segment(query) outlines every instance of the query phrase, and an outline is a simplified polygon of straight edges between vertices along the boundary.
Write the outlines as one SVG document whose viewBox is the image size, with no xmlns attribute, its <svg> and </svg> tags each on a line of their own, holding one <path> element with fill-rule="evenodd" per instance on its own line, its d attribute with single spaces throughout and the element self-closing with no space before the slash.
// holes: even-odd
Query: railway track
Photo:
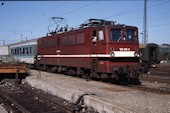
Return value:
<svg viewBox="0 0 170 113">
<path fill-rule="evenodd" d="M 163 76 L 168 77 L 170 77 L 170 66 L 165 66 L 163 67 L 158 67 L 152 68 L 149 70 L 151 75 L 161 76 L 165 77 Z"/>
<path fill-rule="evenodd" d="M 143 85 L 129 85 L 128 87 L 135 89 L 144 91 L 149 92 L 155 93 L 158 94 L 170 94 L 170 88 L 164 87 L 155 88 L 151 88 L 147 86 Z"/>
<path fill-rule="evenodd" d="M 164 77 L 160 78 L 162 77 L 149 76 L 143 76 L 139 78 L 141 79 L 139 80 L 144 81 L 157 82 L 170 84 L 170 78 L 162 78 Z"/>
<path fill-rule="evenodd" d="M 0 86 L 0 91 L 1 89 L 0 95 L 0 99 L 1 105 L 2 105 L 6 108 L 8 112 L 17 113 L 81 113 L 81 109 L 82 110 L 80 105 L 75 105 L 66 101 L 61 99 L 62 98 L 57 98 L 51 95 L 45 93 L 41 91 L 37 91 L 37 89 L 28 88 L 27 86 L 23 85 L 9 84 L 11 85 L 8 85 Z"/>
<path fill-rule="evenodd" d="M 170 66 L 158 66 L 160 67 L 151 68 L 148 75 L 142 75 L 140 78 L 141 82 L 144 83 L 146 82 L 147 84 L 139 86 L 132 86 L 134 85 L 130 86 L 133 87 L 137 89 L 140 89 L 146 91 L 158 93 L 170 94 Z"/>
</svg>

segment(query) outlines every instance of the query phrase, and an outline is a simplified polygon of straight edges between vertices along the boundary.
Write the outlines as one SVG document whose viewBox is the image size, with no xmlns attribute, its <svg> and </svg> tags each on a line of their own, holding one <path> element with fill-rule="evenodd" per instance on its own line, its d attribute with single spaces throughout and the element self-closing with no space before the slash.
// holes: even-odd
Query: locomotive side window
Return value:
<svg viewBox="0 0 170 113">
<path fill-rule="evenodd" d="M 125 40 L 130 41 L 135 41 L 136 37 L 136 31 L 132 29 L 127 29 L 126 32 L 126 37 L 127 39 Z"/>
<path fill-rule="evenodd" d="M 76 36 L 74 35 L 70 35 L 69 38 L 69 45 L 75 45 Z"/>
<path fill-rule="evenodd" d="M 41 43 L 42 47 L 45 47 L 45 44 L 43 38 Z"/>
<path fill-rule="evenodd" d="M 95 43 L 97 42 L 97 34 L 95 30 L 94 30 L 92 34 L 92 42 Z"/>
<path fill-rule="evenodd" d="M 42 46 L 42 42 L 40 41 L 42 40 L 38 41 L 38 44 L 41 48 Z"/>
<path fill-rule="evenodd" d="M 119 41 L 121 38 L 121 30 L 119 29 L 111 29 L 111 40 L 114 41 Z"/>
<path fill-rule="evenodd" d="M 84 33 L 80 33 L 78 34 L 77 35 L 77 44 L 84 44 Z"/>
<path fill-rule="evenodd" d="M 13 53 L 13 49 L 11 49 L 11 56 Z"/>
<path fill-rule="evenodd" d="M 57 37 L 57 46 L 60 46 L 60 39 L 61 38 Z"/>
<path fill-rule="evenodd" d="M 46 44 L 47 43 L 46 45 L 48 46 L 46 47 L 50 47 L 51 43 L 50 40 L 47 40 Z"/>
<path fill-rule="evenodd" d="M 104 37 L 103 30 L 100 30 L 99 33 L 99 41 L 104 40 Z"/>
<path fill-rule="evenodd" d="M 48 47 L 54 47 L 54 41 L 55 40 L 52 39 L 48 40 Z"/>
<path fill-rule="evenodd" d="M 62 45 L 65 46 L 67 45 L 67 36 L 63 36 L 62 39 Z"/>
<path fill-rule="evenodd" d="M 43 43 L 44 47 L 47 47 L 47 44 L 45 39 L 44 38 Z"/>
</svg>

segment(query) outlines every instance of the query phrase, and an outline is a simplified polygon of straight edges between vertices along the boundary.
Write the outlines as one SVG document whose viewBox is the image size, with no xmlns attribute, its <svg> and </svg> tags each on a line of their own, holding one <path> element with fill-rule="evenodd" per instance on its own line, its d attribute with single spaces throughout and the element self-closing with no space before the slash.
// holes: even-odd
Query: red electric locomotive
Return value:
<svg viewBox="0 0 170 113">
<path fill-rule="evenodd" d="M 108 21 L 100 19 L 89 19 L 87 23 L 82 24 L 78 29 L 65 30 L 61 30 L 57 32 L 52 35 L 42 38 L 38 39 L 37 53 L 42 56 L 42 58 L 39 63 L 41 67 L 41 69 L 67 73 L 67 74 L 71 75 L 75 74 L 81 76 L 81 75 L 89 77 L 95 77 L 100 78 L 106 77 L 129 81 L 130 79 L 134 79 L 138 81 L 139 71 L 139 48 L 138 35 L 138 31 L 137 27 L 131 26 L 121 25 L 117 25 L 112 21 Z"/>
</svg>

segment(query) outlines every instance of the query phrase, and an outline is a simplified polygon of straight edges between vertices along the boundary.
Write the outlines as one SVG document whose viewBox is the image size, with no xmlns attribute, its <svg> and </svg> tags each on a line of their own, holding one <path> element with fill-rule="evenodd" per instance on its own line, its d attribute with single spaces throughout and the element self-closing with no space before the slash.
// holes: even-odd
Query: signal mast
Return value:
<svg viewBox="0 0 170 113">
<path fill-rule="evenodd" d="M 149 0 L 144 0 L 144 11 L 143 24 L 143 31 L 142 35 L 143 33 L 142 38 L 142 44 L 147 44 L 148 42 L 148 34 L 147 21 L 147 1 Z"/>
</svg>

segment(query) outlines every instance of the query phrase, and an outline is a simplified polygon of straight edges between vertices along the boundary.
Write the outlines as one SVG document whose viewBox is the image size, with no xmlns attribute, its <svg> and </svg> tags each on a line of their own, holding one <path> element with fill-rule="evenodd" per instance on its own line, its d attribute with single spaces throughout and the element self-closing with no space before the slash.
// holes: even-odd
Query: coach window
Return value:
<svg viewBox="0 0 170 113">
<path fill-rule="evenodd" d="M 30 54 L 32 54 L 32 48 L 30 46 Z"/>
<path fill-rule="evenodd" d="M 23 48 L 23 54 L 25 54 L 25 48 Z"/>
<path fill-rule="evenodd" d="M 17 55 L 19 55 L 19 48 L 17 48 Z"/>
<path fill-rule="evenodd" d="M 26 54 L 29 54 L 29 51 L 27 46 L 26 49 Z"/>
<path fill-rule="evenodd" d="M 104 39 L 104 37 L 103 30 L 100 30 L 99 33 L 99 41 L 105 40 Z"/>
<path fill-rule="evenodd" d="M 11 56 L 13 51 L 11 48 Z"/>
<path fill-rule="evenodd" d="M 20 54 L 22 54 L 22 48 L 19 49 Z"/>
<path fill-rule="evenodd" d="M 15 56 L 17 54 L 17 50 L 15 48 Z"/>
<path fill-rule="evenodd" d="M 13 54 L 13 49 L 11 49 L 11 53 L 13 56 L 14 52 Z"/>
</svg>

